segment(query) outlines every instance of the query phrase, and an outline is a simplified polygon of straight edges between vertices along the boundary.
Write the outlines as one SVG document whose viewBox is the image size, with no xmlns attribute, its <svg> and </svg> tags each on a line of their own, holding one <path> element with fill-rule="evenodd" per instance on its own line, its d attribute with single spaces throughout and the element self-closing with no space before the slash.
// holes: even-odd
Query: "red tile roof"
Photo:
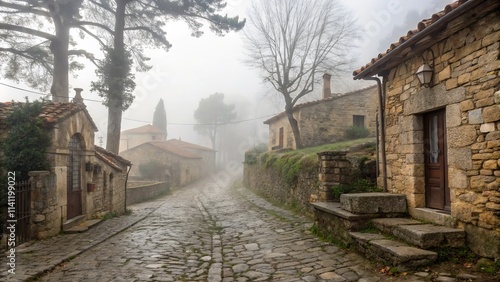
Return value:
<svg viewBox="0 0 500 282">
<path fill-rule="evenodd" d="M 338 99 L 344 97 L 348 95 L 355 95 L 365 91 L 368 91 L 377 87 L 375 85 L 367 87 L 363 88 L 349 92 L 335 95 L 331 97 L 325 98 L 318 100 L 311 101 L 296 105 L 293 107 L 293 111 L 297 110 L 301 108 L 310 106 L 328 101 L 330 101 Z M 282 112 L 268 119 L 263 122 L 264 124 L 268 124 L 286 115 L 286 112 Z"/>
<path fill-rule="evenodd" d="M 166 133 L 162 130 L 150 124 L 148 124 L 143 126 L 142 126 L 123 131 L 121 134 L 123 135 L 126 134 L 149 134 L 153 133 L 158 134 L 164 134 Z"/>
<path fill-rule="evenodd" d="M 94 130 L 99 131 L 87 110 L 85 105 L 68 102 L 47 102 L 43 107 L 39 117 L 43 120 L 44 124 L 48 126 L 52 126 L 60 122 L 61 122 L 80 111 L 84 111 L 85 114 L 88 118 Z M 14 105 L 19 104 L 23 104 L 20 102 L 0 102 L 0 128 L 5 128 L 5 118 L 14 110 Z"/>
<path fill-rule="evenodd" d="M 166 141 L 169 144 L 171 144 L 178 147 L 183 148 L 197 149 L 200 150 L 216 152 L 216 150 L 206 147 L 191 143 L 187 142 L 177 139 L 171 139 Z"/>
<path fill-rule="evenodd" d="M 150 141 L 152 142 L 143 143 L 145 144 L 153 146 L 170 153 L 174 154 L 183 158 L 194 159 L 201 159 L 202 157 L 186 150 L 182 148 L 175 146 L 164 141 Z M 129 150 L 132 150 L 140 147 L 143 145 L 141 144 Z"/>
<path fill-rule="evenodd" d="M 391 44 L 385 53 L 379 53 L 377 57 L 373 58 L 370 62 L 353 72 L 354 79 L 358 79 L 367 76 L 371 76 L 377 73 L 375 69 L 376 67 L 381 65 L 391 57 L 395 56 L 403 50 L 403 49 L 413 47 L 412 45 L 423 37 L 432 31 L 431 28 L 439 24 L 445 24 L 449 21 L 458 16 L 460 12 L 464 12 L 471 9 L 475 6 L 487 0 L 459 0 L 445 6 L 443 10 L 433 14 L 429 19 L 424 19 L 417 24 L 417 29 L 409 30 L 406 35 L 400 37 L 398 41 Z M 458 13 L 449 14 L 454 11 Z M 447 15 L 451 16 L 444 18 Z"/>
<path fill-rule="evenodd" d="M 101 147 L 97 146 L 95 146 L 96 156 L 107 163 L 111 166 L 120 171 L 124 171 L 123 170 L 120 165 L 116 163 L 121 163 L 122 165 L 129 166 L 131 165 L 131 162 L 118 155 L 115 154 Z"/>
</svg>

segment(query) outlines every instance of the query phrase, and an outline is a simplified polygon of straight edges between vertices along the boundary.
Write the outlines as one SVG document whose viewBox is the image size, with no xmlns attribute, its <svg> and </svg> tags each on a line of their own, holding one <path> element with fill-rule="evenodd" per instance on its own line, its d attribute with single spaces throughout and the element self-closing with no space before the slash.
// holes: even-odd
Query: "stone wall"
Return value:
<svg viewBox="0 0 500 282">
<path fill-rule="evenodd" d="M 348 184 L 351 179 L 352 165 L 350 161 L 346 158 L 347 152 L 322 152 L 318 153 L 319 163 L 319 179 L 320 183 L 319 188 L 319 193 L 317 196 L 319 202 L 333 201 L 332 187 L 336 185 L 344 184 Z"/>
<path fill-rule="evenodd" d="M 451 200 L 451 215 L 456 221 L 457 226 L 467 231 L 470 248 L 480 255 L 488 257 L 500 257 L 500 105 L 499 76 L 500 62 L 499 58 L 500 12 L 496 10 L 481 18 L 472 20 L 463 16 L 451 21 L 449 25 L 454 26 L 464 21 L 471 24 L 430 47 L 434 54 L 434 74 L 432 87 L 426 88 L 420 85 L 415 73 L 429 51 L 410 58 L 391 70 L 386 78 L 386 125 L 387 175 L 389 192 L 406 194 L 411 214 L 412 208 L 425 207 L 425 182 L 423 126 L 423 113 L 439 109 L 446 109 L 447 169 Z"/>
<path fill-rule="evenodd" d="M 377 88 L 374 86 L 320 100 L 297 105 L 294 109 L 294 116 L 299 123 L 299 129 L 301 133 L 302 142 L 305 147 L 309 147 L 324 144 L 333 143 L 337 141 L 346 140 L 345 131 L 352 126 L 355 115 L 364 117 L 364 126 L 370 132 L 370 136 L 375 136 L 376 132 L 376 118 L 378 99 Z M 286 114 L 282 113 L 265 122 L 269 124 L 269 138 L 268 149 L 270 150 L 274 147 L 279 145 L 279 134 L 280 128 L 283 128 L 283 148 L 295 148 L 293 134 L 287 118 Z"/>
<path fill-rule="evenodd" d="M 349 155 L 347 151 L 331 151 L 318 153 L 317 158 L 311 159 L 309 155 L 294 162 L 300 162 L 300 169 L 295 180 L 290 182 L 290 174 L 286 172 L 283 165 L 276 165 L 281 161 L 294 158 L 286 155 L 274 155 L 274 153 L 266 153 L 268 158 L 274 158 L 274 160 L 263 161 L 262 156 L 255 158 L 255 156 L 251 156 L 252 162 L 245 162 L 244 171 L 244 185 L 282 203 L 298 207 L 305 211 L 309 216 L 313 216 L 314 210 L 309 203 L 314 202 L 322 202 L 338 200 L 333 198 L 333 192 L 332 187 L 341 184 L 349 184 L 351 180 L 353 173 L 357 171 L 356 165 L 362 157 L 353 154 Z M 362 150 L 365 146 L 359 146 Z"/>
<path fill-rule="evenodd" d="M 31 184 L 31 223 L 30 230 L 32 239 L 36 239 L 38 240 L 57 235 L 61 231 L 62 208 L 55 183 L 55 175 L 47 171 L 33 171 L 29 173 Z"/>
<path fill-rule="evenodd" d="M 371 87 L 362 89 L 339 96 L 326 99 L 319 103 L 309 106 L 301 107 L 300 112 L 299 123 L 302 141 L 305 147 L 315 146 L 325 144 L 332 143 L 347 139 L 345 132 L 349 127 L 353 126 L 353 120 L 355 115 L 364 117 L 364 127 L 368 129 L 371 137 L 376 135 L 376 117 L 378 101 L 377 94 L 377 88 L 373 86 Z"/>
<path fill-rule="evenodd" d="M 248 187 L 282 203 L 292 206 L 298 207 L 305 211 L 307 215 L 312 217 L 314 210 L 309 204 L 312 195 L 319 195 L 318 164 L 320 163 L 316 160 L 312 165 L 302 167 L 295 182 L 291 185 L 286 181 L 281 169 L 271 165 L 267 167 L 264 163 L 244 164 L 244 184 Z"/>
<path fill-rule="evenodd" d="M 170 186 L 168 182 L 158 182 L 160 183 L 151 184 L 127 189 L 127 206 L 153 199 L 159 196 L 166 194 L 170 190 Z"/>
</svg>

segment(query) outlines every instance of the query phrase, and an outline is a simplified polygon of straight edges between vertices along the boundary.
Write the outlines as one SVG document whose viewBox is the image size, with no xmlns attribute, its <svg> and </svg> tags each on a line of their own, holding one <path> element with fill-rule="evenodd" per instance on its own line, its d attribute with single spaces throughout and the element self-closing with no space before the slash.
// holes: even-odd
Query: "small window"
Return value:
<svg viewBox="0 0 500 282">
<path fill-rule="evenodd" d="M 281 149 L 282 148 L 284 144 L 283 140 L 284 142 L 283 138 L 284 140 L 284 129 L 285 128 L 281 127 L 279 129 L 279 138 L 278 145 Z"/>
<path fill-rule="evenodd" d="M 365 116 L 363 115 L 353 115 L 353 126 L 356 127 L 365 127 Z"/>
<path fill-rule="evenodd" d="M 156 140 L 156 136 L 154 134 L 152 137 L 152 140 Z"/>
</svg>

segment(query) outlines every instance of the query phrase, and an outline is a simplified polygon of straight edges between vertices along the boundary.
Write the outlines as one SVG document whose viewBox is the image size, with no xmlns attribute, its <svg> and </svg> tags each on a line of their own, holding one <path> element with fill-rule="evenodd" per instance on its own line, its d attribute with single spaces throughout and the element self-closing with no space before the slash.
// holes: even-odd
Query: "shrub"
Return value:
<svg viewBox="0 0 500 282">
<path fill-rule="evenodd" d="M 35 101 L 31 103 L 28 100 L 24 103 L 18 103 L 13 106 L 13 112 L 6 118 L 6 122 L 9 127 L 9 131 L 7 137 L 3 140 L 1 148 L 4 155 L 4 159 L 2 163 L 6 170 L 11 171 L 18 171 L 21 177 L 18 177 L 18 180 L 27 179 L 27 174 L 29 171 L 42 170 L 49 170 L 50 166 L 46 155 L 46 151 L 51 142 L 49 134 L 43 127 L 43 122 L 39 117 L 43 107 L 43 102 Z"/>
<path fill-rule="evenodd" d="M 350 140 L 364 138 L 369 136 L 370 134 L 369 130 L 367 128 L 363 127 L 352 126 L 348 128 L 347 127 L 345 134 L 349 141 Z"/>
<path fill-rule="evenodd" d="M 257 163 L 257 162 L 259 155 L 267 151 L 267 146 L 264 144 L 260 144 L 245 152 L 244 161 L 245 164 L 253 164 Z"/>
<path fill-rule="evenodd" d="M 357 179 L 348 184 L 343 184 L 337 185 L 332 187 L 332 190 L 334 198 L 338 199 L 339 198 L 341 194 L 352 193 L 360 193 L 377 192 L 381 192 L 381 189 L 374 183 L 367 179 L 360 178 L 362 179 Z"/>
</svg>

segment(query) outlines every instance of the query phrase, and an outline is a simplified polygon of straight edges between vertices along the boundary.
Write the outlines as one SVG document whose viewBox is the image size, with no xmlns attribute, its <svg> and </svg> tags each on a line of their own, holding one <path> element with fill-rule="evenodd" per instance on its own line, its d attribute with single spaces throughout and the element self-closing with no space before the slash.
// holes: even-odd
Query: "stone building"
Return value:
<svg viewBox="0 0 500 282">
<path fill-rule="evenodd" d="M 52 141 L 50 146 L 47 150 L 47 157 L 51 167 L 51 171 L 35 172 L 30 172 L 31 188 L 31 217 L 30 228 L 32 237 L 38 239 L 44 238 L 58 234 L 62 229 L 88 219 L 96 218 L 107 212 L 112 211 L 123 213 L 125 209 L 125 185 L 129 161 L 94 145 L 94 134 L 97 129 L 85 105 L 80 103 L 46 102 L 40 115 L 45 127 L 49 134 Z M 0 103 L 0 139 L 5 138 L 10 130 L 6 127 L 5 119 L 8 114 L 13 111 L 13 102 Z"/>
<path fill-rule="evenodd" d="M 466 231 L 468 244 L 473 251 L 482 256 L 500 258 L 500 60 L 500 2 L 496 0 L 461 0 L 447 5 L 445 9 L 418 23 L 416 30 L 411 30 L 390 46 L 387 52 L 380 54 L 369 63 L 353 73 L 355 79 L 373 79 L 376 74 L 383 80 L 384 105 L 383 116 L 385 124 L 385 147 L 378 148 L 386 156 L 386 172 L 380 176 L 380 183 L 386 182 L 388 192 L 405 194 L 410 213 L 414 217 L 460 228 Z M 431 80 L 422 83 L 415 74 L 419 70 L 430 70 Z"/>
<path fill-rule="evenodd" d="M 375 87 L 370 87 L 343 94 L 332 94 L 330 91 L 330 75 L 326 74 L 323 77 L 323 99 L 296 105 L 293 109 L 293 114 L 298 123 L 300 133 L 303 145 L 307 147 L 336 142 L 346 139 L 346 130 L 353 126 L 364 127 L 368 129 L 371 136 L 375 136 L 376 126 L 377 92 Z M 295 144 L 292 130 L 285 112 L 279 114 L 263 122 L 269 126 L 269 138 L 268 149 L 291 148 L 295 149 Z"/>
<path fill-rule="evenodd" d="M 216 150 L 195 144 L 183 141 L 179 139 L 170 139 L 165 143 L 181 148 L 197 155 L 201 157 L 202 164 L 200 172 L 201 176 L 206 176 L 211 173 L 215 171 L 216 155 Z"/>
<path fill-rule="evenodd" d="M 158 128 L 152 125 L 148 124 L 143 126 L 126 130 L 121 132 L 120 139 L 119 152 L 127 150 L 144 143 L 151 141 L 165 141 L 167 137 L 167 133 L 165 131 Z"/>
<path fill-rule="evenodd" d="M 202 157 L 185 149 L 175 146 L 164 141 L 151 141 L 134 147 L 120 153 L 121 156 L 132 161 L 133 165 L 130 171 L 130 177 L 141 178 L 140 167 L 142 165 L 146 165 L 153 162 L 158 163 L 163 165 L 164 175 L 163 180 L 171 181 L 172 185 L 177 186 L 183 186 L 192 182 L 198 179 L 202 176 L 202 165 L 203 167 Z"/>
</svg>

